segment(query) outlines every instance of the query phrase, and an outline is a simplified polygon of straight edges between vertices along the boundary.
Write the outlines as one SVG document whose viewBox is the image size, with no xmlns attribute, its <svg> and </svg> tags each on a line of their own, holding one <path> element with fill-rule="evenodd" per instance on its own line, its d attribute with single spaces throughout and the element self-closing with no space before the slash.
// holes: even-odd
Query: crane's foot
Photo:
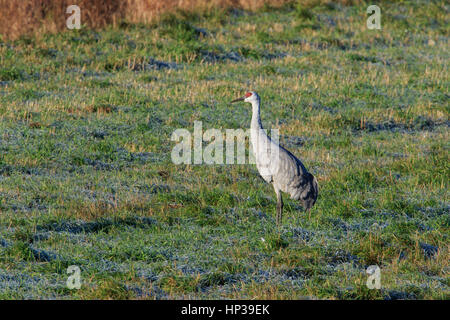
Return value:
<svg viewBox="0 0 450 320">
<path fill-rule="evenodd" d="M 277 201 L 276 210 L 277 214 L 276 221 L 278 227 L 282 222 L 282 218 L 283 202 L 282 198 L 281 191 L 277 189 L 275 189 L 275 191 L 277 195 Z"/>
<path fill-rule="evenodd" d="M 277 226 L 281 225 L 282 223 L 282 215 L 283 205 L 282 203 L 278 203 L 277 205 L 277 209 L 276 222 Z"/>
<path fill-rule="evenodd" d="M 308 214 L 308 219 L 312 218 L 311 217 L 311 209 L 309 208 L 310 209 L 306 209 L 306 211 Z"/>
</svg>

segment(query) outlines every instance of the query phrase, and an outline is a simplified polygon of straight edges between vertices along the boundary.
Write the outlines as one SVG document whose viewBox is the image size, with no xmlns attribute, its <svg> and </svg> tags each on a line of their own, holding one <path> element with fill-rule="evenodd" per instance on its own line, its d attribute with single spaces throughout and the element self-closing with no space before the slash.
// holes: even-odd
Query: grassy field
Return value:
<svg viewBox="0 0 450 320">
<path fill-rule="evenodd" d="M 444 1 L 380 3 L 382 30 L 367 30 L 367 5 L 353 6 L 327 4 L 310 7 L 290 5 L 277 9 L 266 7 L 254 13 L 235 9 L 199 14 L 168 15 L 155 25 L 126 24 L 97 31 L 85 29 L 0 43 L 0 299 L 184 299 L 239 298 L 278 299 L 449 299 L 449 123 L 449 6 Z M 256 90 L 262 98 L 261 117 L 265 128 L 279 128 L 281 144 L 298 156 L 319 180 L 319 199 L 309 215 L 285 196 L 284 222 L 278 229 L 274 223 L 276 200 L 272 187 L 260 178 L 254 165 L 173 165 L 170 155 L 175 143 L 170 140 L 173 130 L 184 127 L 193 133 L 194 121 L 203 121 L 203 128 L 234 129 L 250 127 L 251 110 L 248 104 L 228 104 L 232 100 L 248 90 Z M 66 288 L 67 269 L 71 264 L 81 267 L 81 290 Z M 366 268 L 372 264 L 381 267 L 381 289 L 368 289 Z"/>
</svg>

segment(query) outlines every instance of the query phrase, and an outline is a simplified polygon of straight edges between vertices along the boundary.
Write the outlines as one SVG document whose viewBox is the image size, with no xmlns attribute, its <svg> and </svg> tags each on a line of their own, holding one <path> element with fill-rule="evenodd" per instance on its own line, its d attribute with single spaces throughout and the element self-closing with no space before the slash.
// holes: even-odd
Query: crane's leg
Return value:
<svg viewBox="0 0 450 320">
<path fill-rule="evenodd" d="M 277 208 L 277 214 L 276 221 L 277 225 L 280 225 L 282 222 L 282 216 L 283 204 L 281 192 L 280 190 L 275 190 L 277 197 L 277 205 L 276 210 Z"/>
</svg>

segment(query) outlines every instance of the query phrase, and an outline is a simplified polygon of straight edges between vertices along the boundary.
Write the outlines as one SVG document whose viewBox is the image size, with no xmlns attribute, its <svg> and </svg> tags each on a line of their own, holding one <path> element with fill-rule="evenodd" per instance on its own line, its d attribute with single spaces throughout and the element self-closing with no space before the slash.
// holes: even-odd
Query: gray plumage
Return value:
<svg viewBox="0 0 450 320">
<path fill-rule="evenodd" d="M 264 180 L 273 185 L 277 198 L 277 225 L 282 221 L 282 216 L 283 204 L 281 192 L 289 193 L 292 199 L 300 201 L 302 205 L 306 210 L 310 210 L 315 203 L 318 195 L 318 186 L 317 181 L 313 175 L 309 173 L 301 161 L 290 152 L 268 137 L 262 126 L 260 118 L 260 98 L 256 92 L 247 92 L 245 97 L 234 100 L 231 102 L 242 101 L 252 103 L 251 137 L 251 141 L 258 171 Z"/>
</svg>

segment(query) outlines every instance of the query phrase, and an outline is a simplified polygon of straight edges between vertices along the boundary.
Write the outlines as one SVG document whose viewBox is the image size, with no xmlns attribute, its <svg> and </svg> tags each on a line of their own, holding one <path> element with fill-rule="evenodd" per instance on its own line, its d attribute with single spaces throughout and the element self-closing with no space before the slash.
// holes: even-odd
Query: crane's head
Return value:
<svg viewBox="0 0 450 320">
<path fill-rule="evenodd" d="M 230 102 L 232 103 L 242 101 L 252 103 L 257 101 L 260 99 L 257 93 L 253 91 L 248 91 L 250 92 L 246 92 L 246 93 L 243 97 L 236 99 Z"/>
<path fill-rule="evenodd" d="M 308 173 L 307 173 L 306 177 L 307 181 L 307 183 L 304 187 L 303 191 L 301 195 L 301 200 L 303 204 L 303 207 L 307 210 L 311 209 L 314 205 L 317 199 L 318 193 L 318 184 L 316 179 L 312 174 Z"/>
</svg>

